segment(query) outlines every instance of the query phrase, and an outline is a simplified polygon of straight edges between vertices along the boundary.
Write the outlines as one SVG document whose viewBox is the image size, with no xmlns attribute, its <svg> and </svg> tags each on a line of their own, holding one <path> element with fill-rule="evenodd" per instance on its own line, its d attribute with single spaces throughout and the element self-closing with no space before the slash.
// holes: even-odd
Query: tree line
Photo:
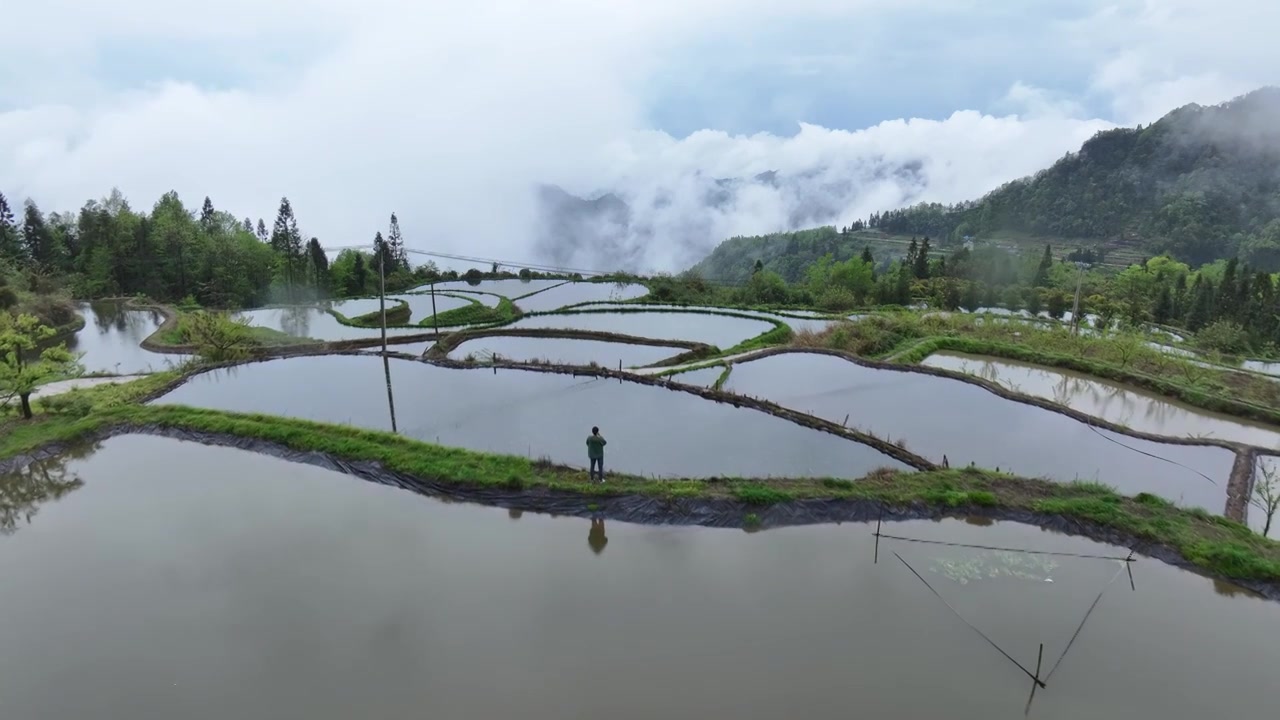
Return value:
<svg viewBox="0 0 1280 720">
<path fill-rule="evenodd" d="M 325 297 L 375 294 L 380 260 L 390 289 L 401 289 L 439 275 L 432 262 L 412 271 L 397 217 L 392 213 L 385 238 L 380 230 L 373 238 L 371 251 L 343 250 L 331 264 L 318 237 L 306 237 L 287 197 L 282 199 L 270 230 L 263 219 L 239 218 L 217 208 L 207 196 L 197 213 L 189 210 L 175 192 L 165 193 L 148 212 L 134 210 L 117 189 L 104 199 L 88 201 L 77 213 L 43 212 L 32 199 L 22 204 L 20 218 L 6 197 L 0 192 L 0 261 L 34 274 L 64 277 L 75 297 L 91 298 L 142 294 L 155 299 L 223 308 L 251 307 L 271 302 L 301 302 Z"/>
<path fill-rule="evenodd" d="M 1235 259 L 1218 260 L 1195 269 L 1166 255 L 1156 256 L 1117 273 L 1094 269 L 1082 271 L 1073 261 L 1059 259 L 1048 244 L 1038 256 L 1015 253 L 987 243 L 938 253 L 928 236 L 912 239 L 904 257 L 877 262 L 869 244 L 854 252 L 834 227 L 773 238 L 772 246 L 784 245 L 783 253 L 747 262 L 741 253 L 751 247 L 767 252 L 771 245 L 748 242 L 724 245 L 684 277 L 684 285 L 657 283 L 654 294 L 677 300 L 696 301 L 685 293 L 691 284 L 709 296 L 719 292 L 724 301 L 753 305 L 784 305 L 814 307 L 831 312 L 842 312 L 869 305 L 906 305 L 921 301 L 947 310 L 1001 308 L 1063 319 L 1073 306 L 1078 285 L 1082 314 L 1096 315 L 1095 322 L 1106 328 L 1117 322 L 1136 328 L 1153 322 L 1195 333 L 1195 341 L 1206 348 L 1233 354 L 1275 354 L 1280 351 L 1280 278 Z M 743 265 L 729 276 L 744 278 L 738 286 L 719 289 L 701 279 L 701 267 L 723 268 L 731 259 Z"/>
</svg>

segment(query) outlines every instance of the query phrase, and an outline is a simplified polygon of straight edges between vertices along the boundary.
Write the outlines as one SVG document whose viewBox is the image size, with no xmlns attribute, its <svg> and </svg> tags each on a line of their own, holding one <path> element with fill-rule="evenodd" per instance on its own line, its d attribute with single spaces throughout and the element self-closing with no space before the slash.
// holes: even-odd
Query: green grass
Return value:
<svg viewBox="0 0 1280 720">
<path fill-rule="evenodd" d="M 419 322 L 418 327 L 431 328 L 437 325 L 441 327 L 453 327 L 463 325 L 505 324 L 518 319 L 520 315 L 516 305 L 507 297 L 500 297 L 498 304 L 494 307 L 490 307 L 477 299 L 466 297 L 470 304 L 465 306 L 438 313 L 435 318 L 427 317 Z"/>
<path fill-rule="evenodd" d="M 180 378 L 180 372 L 170 371 L 116 386 L 102 386 L 79 391 L 81 416 L 43 413 L 31 421 L 8 420 L 0 424 L 0 458 L 19 454 L 51 442 L 72 441 L 89 433 L 121 425 L 171 428 L 259 439 L 302 451 L 318 451 L 351 461 L 372 461 L 396 472 L 464 487 L 496 487 L 516 491 L 565 491 L 581 496 L 639 495 L 664 499 L 729 498 L 760 507 L 809 498 L 838 498 L 872 501 L 898 507 L 934 506 L 963 513 L 966 508 L 996 508 L 1028 511 L 1086 521 L 1148 541 L 1169 545 L 1200 568 L 1232 578 L 1280 582 L 1280 543 L 1259 536 L 1242 525 L 1199 510 L 1185 510 L 1148 494 L 1126 499 L 1100 483 L 1054 483 L 969 468 L 916 472 L 877 470 L 860 479 L 684 479 L 659 481 L 623 474 L 612 474 L 608 484 L 589 483 L 585 470 L 517 456 L 481 453 L 426 443 L 389 433 L 257 414 L 238 414 L 180 406 L 144 405 L 137 402 Z"/>
<path fill-rule="evenodd" d="M 1179 400 L 1199 408 L 1280 425 L 1280 384 L 1261 376 L 1220 368 L 1207 368 L 1147 346 L 1145 336 L 1133 334 L 1112 334 L 1104 336 L 1073 336 L 1065 326 L 1040 323 L 979 322 L 973 315 L 930 316 L 914 313 L 895 313 L 869 317 L 856 322 L 839 323 L 821 332 L 799 332 L 791 339 L 794 346 L 838 349 L 866 358 L 892 357 L 893 362 L 912 365 L 941 350 L 1004 358 L 1038 365 L 1066 369 L 1138 387 Z"/>
</svg>

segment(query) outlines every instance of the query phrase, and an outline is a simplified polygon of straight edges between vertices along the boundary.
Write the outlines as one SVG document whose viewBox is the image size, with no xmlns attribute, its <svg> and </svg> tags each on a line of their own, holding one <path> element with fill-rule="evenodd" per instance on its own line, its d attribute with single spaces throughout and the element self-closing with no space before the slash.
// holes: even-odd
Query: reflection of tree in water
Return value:
<svg viewBox="0 0 1280 720">
<path fill-rule="evenodd" d="M 962 364 L 962 371 L 973 374 L 1017 392 L 1027 392 L 1016 382 L 1002 374 L 1002 370 L 1023 369 L 1031 382 L 1049 388 L 1048 399 L 1058 404 L 1088 410 L 1073 401 L 1087 400 L 1089 406 L 1096 409 L 1092 414 L 1122 425 L 1132 425 L 1132 419 L 1140 413 L 1156 428 L 1163 428 L 1184 414 L 1183 410 L 1169 403 L 1114 384 L 1101 382 L 1067 373 L 992 361 L 978 361 L 975 369 Z"/>
<path fill-rule="evenodd" d="M 508 509 L 508 514 L 510 519 L 515 520 L 520 519 L 523 515 L 523 511 L 518 509 Z"/>
<path fill-rule="evenodd" d="M 298 337 L 309 337 L 310 329 L 310 322 L 312 318 L 312 308 L 305 306 L 291 306 L 280 309 L 281 330 L 287 334 Z"/>
<path fill-rule="evenodd" d="M 30 524 L 42 504 L 57 500 L 83 485 L 83 480 L 68 472 L 67 461 L 87 456 L 97 449 L 97 444 L 92 444 L 75 449 L 61 455 L 32 463 L 22 470 L 12 473 L 0 475 L 0 535 L 14 534 L 21 524 Z"/>
</svg>

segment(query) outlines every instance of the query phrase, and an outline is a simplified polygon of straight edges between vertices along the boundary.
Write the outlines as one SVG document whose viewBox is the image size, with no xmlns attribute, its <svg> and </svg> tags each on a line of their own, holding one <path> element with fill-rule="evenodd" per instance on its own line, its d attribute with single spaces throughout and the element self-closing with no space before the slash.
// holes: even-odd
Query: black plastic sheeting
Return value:
<svg viewBox="0 0 1280 720">
<path fill-rule="evenodd" d="M 667 499 L 633 495 L 601 496 L 551 490 L 539 487 L 518 489 L 468 485 L 407 475 L 387 469 L 373 461 L 347 461 L 322 452 L 294 450 L 269 441 L 223 434 L 192 431 L 156 426 L 120 425 L 72 442 L 46 445 L 30 453 L 0 460 L 0 473 L 14 472 L 33 462 L 60 454 L 70 447 L 125 434 L 145 434 L 243 450 L 352 475 L 368 481 L 405 490 L 447 502 L 465 502 L 559 516 L 607 519 L 640 524 L 687 525 L 723 528 L 740 528 L 750 531 L 815 524 L 977 517 L 1023 523 L 1130 549 L 1134 552 L 1203 575 L 1212 575 L 1186 561 L 1174 548 L 1143 541 L 1111 528 L 1058 516 L 1021 510 L 981 507 L 946 509 L 919 503 L 906 506 L 892 506 L 869 500 L 837 499 L 803 499 L 768 505 L 756 505 L 729 498 L 689 498 Z M 1280 602 L 1280 583 L 1217 577 Z"/>
</svg>

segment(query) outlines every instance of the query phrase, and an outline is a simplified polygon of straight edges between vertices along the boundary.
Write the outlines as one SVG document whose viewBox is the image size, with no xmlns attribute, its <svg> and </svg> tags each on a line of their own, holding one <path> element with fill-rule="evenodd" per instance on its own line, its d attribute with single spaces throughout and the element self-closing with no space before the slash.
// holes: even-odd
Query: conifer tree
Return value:
<svg viewBox="0 0 1280 720">
<path fill-rule="evenodd" d="M 199 220 L 201 229 L 208 233 L 212 232 L 216 223 L 215 211 L 210 198 L 207 195 L 204 200 Z"/>
</svg>

